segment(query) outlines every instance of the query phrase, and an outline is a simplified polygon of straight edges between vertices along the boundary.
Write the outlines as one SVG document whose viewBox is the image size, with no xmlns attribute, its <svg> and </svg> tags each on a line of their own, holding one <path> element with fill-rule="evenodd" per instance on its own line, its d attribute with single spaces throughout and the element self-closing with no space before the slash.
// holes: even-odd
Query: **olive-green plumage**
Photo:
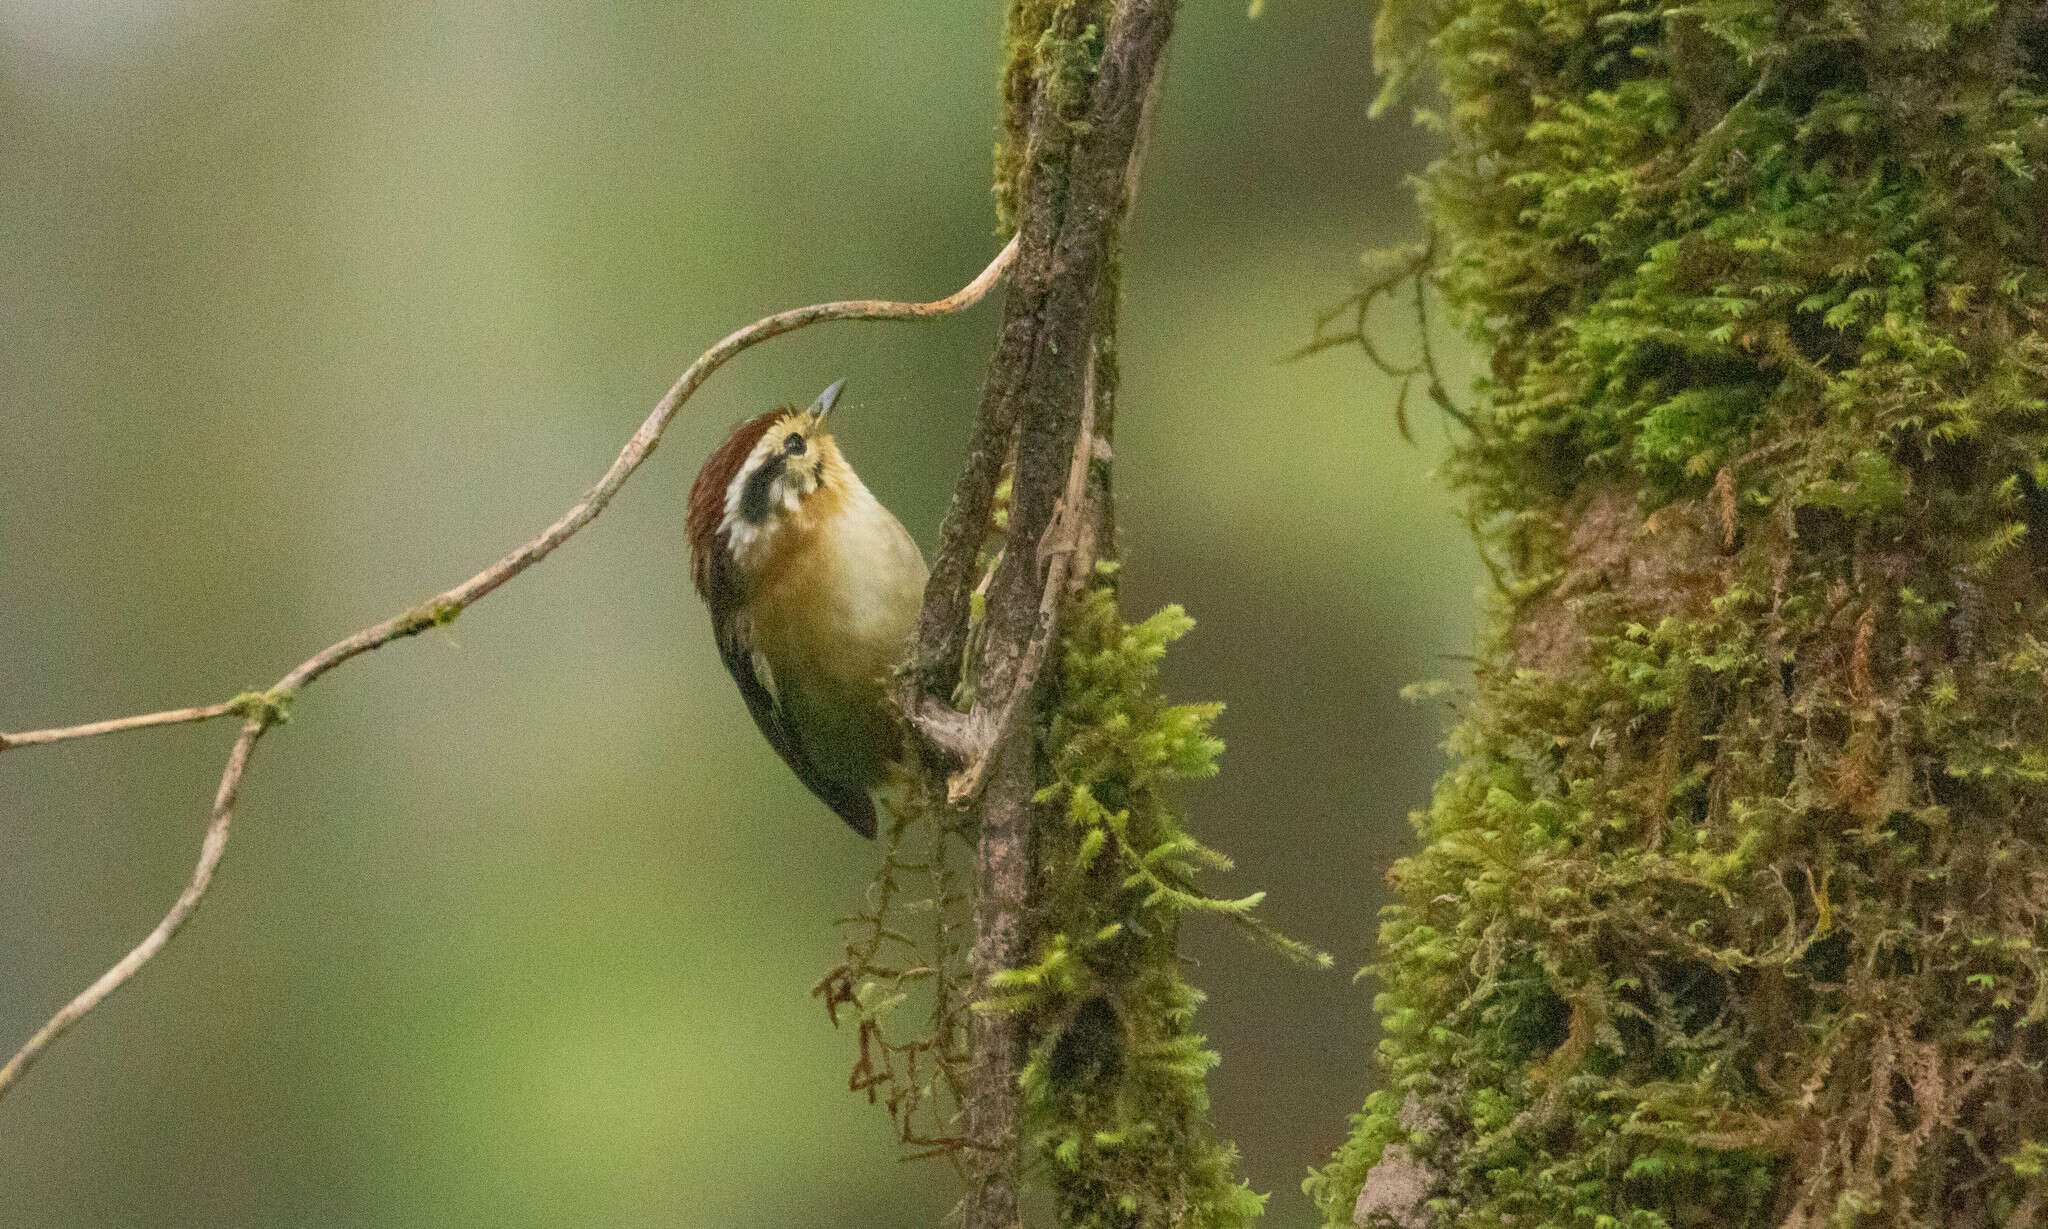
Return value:
<svg viewBox="0 0 2048 1229">
<path fill-rule="evenodd" d="M 908 648 L 928 574 L 920 553 L 900 523 L 866 488 L 823 427 L 842 384 L 833 384 L 808 411 L 774 410 L 741 424 L 704 465 L 690 495 L 689 526 L 694 581 L 709 610 L 722 658 L 762 733 L 803 782 L 858 833 L 874 836 L 877 816 L 871 795 L 902 748 L 900 726 L 887 695 L 887 676 Z"/>
</svg>

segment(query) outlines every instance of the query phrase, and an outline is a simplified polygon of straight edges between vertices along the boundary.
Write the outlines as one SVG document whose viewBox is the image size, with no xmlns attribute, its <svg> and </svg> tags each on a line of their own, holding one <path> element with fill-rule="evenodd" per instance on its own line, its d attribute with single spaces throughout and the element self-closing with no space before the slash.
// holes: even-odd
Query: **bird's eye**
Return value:
<svg viewBox="0 0 2048 1229">
<path fill-rule="evenodd" d="M 804 437 L 799 433 L 790 433 L 784 441 L 784 452 L 789 455 L 800 455 L 804 453 L 806 448 Z"/>
</svg>

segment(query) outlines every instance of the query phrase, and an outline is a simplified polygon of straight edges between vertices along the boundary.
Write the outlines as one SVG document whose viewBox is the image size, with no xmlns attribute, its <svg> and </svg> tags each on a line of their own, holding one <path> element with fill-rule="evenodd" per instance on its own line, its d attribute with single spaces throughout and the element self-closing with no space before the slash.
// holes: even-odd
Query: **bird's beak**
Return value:
<svg viewBox="0 0 2048 1229">
<path fill-rule="evenodd" d="M 817 398 L 809 411 L 817 420 L 822 420 L 834 407 L 846 383 L 846 379 L 842 378 L 829 385 Z"/>
</svg>

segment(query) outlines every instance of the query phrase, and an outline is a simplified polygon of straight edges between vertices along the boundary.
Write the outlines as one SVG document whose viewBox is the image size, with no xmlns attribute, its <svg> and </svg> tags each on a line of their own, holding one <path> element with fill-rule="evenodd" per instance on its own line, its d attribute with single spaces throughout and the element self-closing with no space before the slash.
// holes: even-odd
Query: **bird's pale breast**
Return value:
<svg viewBox="0 0 2048 1229">
<path fill-rule="evenodd" d="M 834 778 L 872 783 L 897 750 L 885 692 L 888 671 L 907 655 L 927 574 L 921 555 L 903 527 L 855 478 L 806 500 L 804 514 L 779 529 L 772 556 L 757 575 L 748 604 L 756 648 L 770 668 L 779 702 L 789 711 L 806 751 Z"/>
</svg>

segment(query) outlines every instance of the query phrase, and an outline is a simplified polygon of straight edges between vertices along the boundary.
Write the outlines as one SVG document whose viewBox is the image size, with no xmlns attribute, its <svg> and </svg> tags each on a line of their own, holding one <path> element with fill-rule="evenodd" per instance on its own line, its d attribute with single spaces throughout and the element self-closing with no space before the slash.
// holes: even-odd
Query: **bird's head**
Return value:
<svg viewBox="0 0 2048 1229">
<path fill-rule="evenodd" d="M 842 379 L 827 387 L 806 410 L 784 408 L 766 412 L 740 424 L 707 461 L 696 480 L 689 499 L 688 527 L 699 590 L 707 590 L 706 564 L 714 553 L 723 552 L 744 571 L 786 528 L 801 527 L 838 503 L 839 488 L 858 482 L 824 425 L 846 382 Z"/>
</svg>

